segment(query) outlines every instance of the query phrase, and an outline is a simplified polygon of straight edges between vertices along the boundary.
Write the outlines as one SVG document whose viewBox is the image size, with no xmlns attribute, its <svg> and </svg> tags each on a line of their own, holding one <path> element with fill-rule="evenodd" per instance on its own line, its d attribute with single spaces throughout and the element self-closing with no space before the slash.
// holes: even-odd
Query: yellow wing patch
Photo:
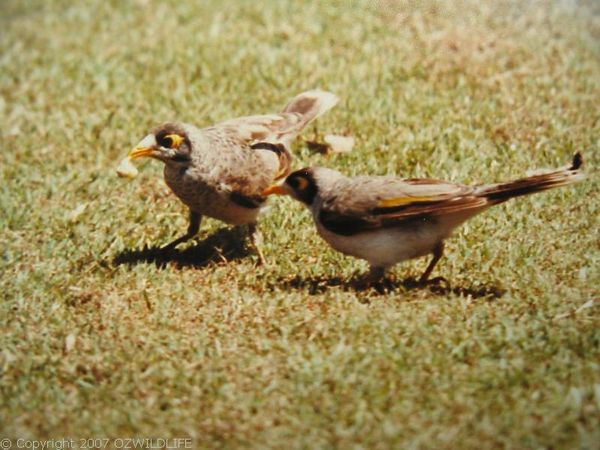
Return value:
<svg viewBox="0 0 600 450">
<path fill-rule="evenodd" d="M 402 197 L 387 199 L 382 200 L 378 202 L 377 207 L 380 208 L 391 208 L 396 207 L 403 206 L 415 203 L 419 203 L 437 200 L 438 198 L 434 196 L 410 196 L 408 197 Z"/>
</svg>

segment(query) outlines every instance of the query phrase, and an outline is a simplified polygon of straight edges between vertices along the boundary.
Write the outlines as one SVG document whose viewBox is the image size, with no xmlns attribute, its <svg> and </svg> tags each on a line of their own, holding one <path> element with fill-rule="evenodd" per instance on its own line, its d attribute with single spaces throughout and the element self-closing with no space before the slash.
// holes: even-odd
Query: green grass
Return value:
<svg viewBox="0 0 600 450">
<path fill-rule="evenodd" d="M 85 2 L 4 0 L 0 5 L 0 248 L 0 393 L 0 437 L 40 439 L 71 437 L 192 437 L 195 448 L 593 449 L 600 443 L 600 339 L 598 305 L 600 278 L 600 194 L 597 171 L 600 160 L 600 12 L 595 1 L 573 6 L 564 2 L 425 1 L 324 2 L 264 1 L 214 2 L 93 1 Z M 240 115 L 275 111 L 296 93 L 316 87 L 336 92 L 341 103 L 302 135 L 315 140 L 328 133 L 350 134 L 358 141 L 352 153 L 327 157 L 313 154 L 300 138 L 295 144 L 298 165 L 327 165 L 351 174 L 392 174 L 443 178 L 463 182 L 490 182 L 521 176 L 526 170 L 565 165 L 576 150 L 583 151 L 589 178 L 578 185 L 510 202 L 472 220 L 447 242 L 447 253 L 433 274 L 450 280 L 450 290 L 408 289 L 403 281 L 425 269 L 425 258 L 396 266 L 388 294 L 348 289 L 349 282 L 366 270 L 366 263 L 334 253 L 318 238 L 307 211 L 289 199 L 273 199 L 261 222 L 270 267 L 257 267 L 255 255 L 242 250 L 238 232 L 220 231 L 215 240 L 220 249 L 208 264 L 202 240 L 225 226 L 206 219 L 200 236 L 165 266 L 148 261 L 141 249 L 164 244 L 186 229 L 185 209 L 163 184 L 160 164 L 150 161 L 130 184 L 115 177 L 114 166 L 152 126 L 170 119 L 203 125 Z"/>
</svg>

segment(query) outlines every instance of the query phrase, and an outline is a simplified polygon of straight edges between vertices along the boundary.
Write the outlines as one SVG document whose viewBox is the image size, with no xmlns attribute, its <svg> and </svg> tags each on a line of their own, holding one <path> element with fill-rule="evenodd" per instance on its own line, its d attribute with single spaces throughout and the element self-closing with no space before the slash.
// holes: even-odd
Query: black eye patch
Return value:
<svg viewBox="0 0 600 450">
<path fill-rule="evenodd" d="M 317 193 L 317 188 L 313 178 L 309 173 L 303 171 L 292 175 L 285 181 L 294 191 L 298 199 L 308 205 L 312 203 Z"/>
<path fill-rule="evenodd" d="M 311 184 L 309 180 L 303 176 L 299 175 L 301 176 L 297 176 L 290 178 L 292 179 L 288 179 L 288 184 L 294 189 L 298 191 L 303 191 L 307 189 L 310 185 Z"/>
</svg>

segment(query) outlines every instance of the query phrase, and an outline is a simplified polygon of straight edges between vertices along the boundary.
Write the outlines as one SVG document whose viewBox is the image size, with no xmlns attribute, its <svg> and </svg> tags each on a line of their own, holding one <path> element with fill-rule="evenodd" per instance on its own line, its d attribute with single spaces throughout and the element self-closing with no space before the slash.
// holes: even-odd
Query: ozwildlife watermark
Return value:
<svg viewBox="0 0 600 450">
<path fill-rule="evenodd" d="M 17 438 L 17 439 L 1 438 L 0 441 L 0 450 L 16 449 L 47 450 L 86 449 L 143 449 L 192 449 L 192 438 L 82 438 L 78 439 L 70 438 L 41 440 Z"/>
</svg>

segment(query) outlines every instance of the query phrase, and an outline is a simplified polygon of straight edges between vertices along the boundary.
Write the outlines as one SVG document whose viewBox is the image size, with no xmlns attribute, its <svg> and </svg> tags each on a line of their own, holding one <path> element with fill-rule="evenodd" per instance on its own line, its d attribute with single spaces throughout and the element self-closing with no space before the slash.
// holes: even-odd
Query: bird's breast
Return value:
<svg viewBox="0 0 600 450">
<path fill-rule="evenodd" d="M 241 225 L 254 223 L 260 211 L 260 207 L 248 207 L 232 201 L 231 192 L 219 185 L 211 183 L 198 173 L 191 170 L 179 170 L 165 165 L 164 177 L 166 183 L 176 196 L 191 210 L 203 215 L 214 218 L 233 225 Z"/>
<path fill-rule="evenodd" d="M 428 254 L 442 237 L 436 225 L 430 225 L 418 228 L 404 227 L 380 228 L 346 236 L 329 231 L 317 218 L 316 222 L 318 233 L 334 249 L 345 254 L 366 260 L 372 265 L 380 267 L 389 267 L 399 262 Z"/>
</svg>

